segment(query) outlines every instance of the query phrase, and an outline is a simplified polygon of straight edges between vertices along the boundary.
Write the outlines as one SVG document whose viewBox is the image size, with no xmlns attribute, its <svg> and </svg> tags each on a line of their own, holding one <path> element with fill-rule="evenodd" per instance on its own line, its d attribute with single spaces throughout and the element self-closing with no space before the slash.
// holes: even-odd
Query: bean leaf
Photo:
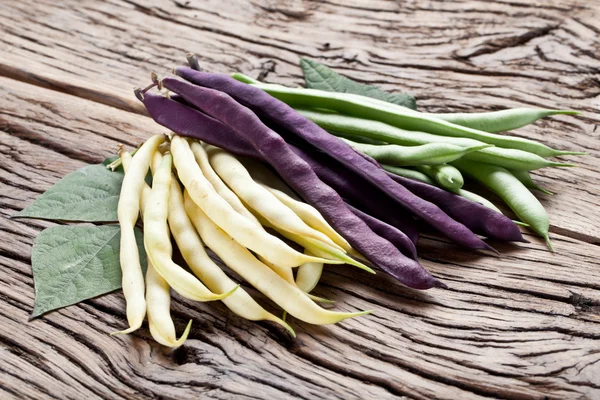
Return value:
<svg viewBox="0 0 600 400">
<path fill-rule="evenodd" d="M 15 218 L 33 218 L 53 220 L 95 222 L 112 222 L 117 221 L 117 208 L 122 181 L 124 176 L 121 169 L 113 172 L 106 168 L 104 164 L 97 164 L 84 167 L 67 175 L 35 200 L 31 205 L 13 216 Z"/>
<path fill-rule="evenodd" d="M 52 310 L 74 304 L 121 288 L 121 271 L 119 259 L 120 239 L 120 228 L 116 225 L 104 225 L 102 226 L 57 226 L 46 229 L 35 239 L 32 254 L 32 265 L 35 288 L 35 304 L 31 319 Z M 146 259 L 141 232 L 136 229 L 136 237 L 142 268 L 146 269 Z"/>
<path fill-rule="evenodd" d="M 407 94 L 386 92 L 378 87 L 357 82 L 341 75 L 324 65 L 310 59 L 302 58 L 300 64 L 305 76 L 306 86 L 309 88 L 335 92 L 349 93 L 361 95 L 392 103 L 412 109 L 416 109 L 416 101 L 414 97 Z"/>
</svg>

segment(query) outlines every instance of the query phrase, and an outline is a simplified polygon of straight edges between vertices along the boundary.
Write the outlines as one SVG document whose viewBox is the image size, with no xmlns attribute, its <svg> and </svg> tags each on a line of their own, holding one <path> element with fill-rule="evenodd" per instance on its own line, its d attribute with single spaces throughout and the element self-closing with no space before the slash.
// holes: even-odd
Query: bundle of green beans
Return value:
<svg viewBox="0 0 600 400">
<path fill-rule="evenodd" d="M 435 185 L 499 211 L 497 207 L 486 199 L 474 193 L 461 189 L 464 183 L 463 174 L 482 184 L 501 197 L 523 223 L 545 239 L 548 246 L 552 250 L 548 235 L 549 220 L 545 209 L 530 190 L 536 190 L 551 194 L 535 184 L 531 178 L 529 171 L 547 167 L 571 167 L 575 164 L 549 160 L 551 156 L 582 155 L 586 152 L 557 150 L 535 141 L 519 137 L 496 134 L 525 126 L 544 117 L 561 114 L 574 115 L 576 111 L 523 108 L 484 113 L 428 114 L 379 100 L 353 94 L 329 92 L 311 89 L 295 88 L 252 82 L 256 86 L 290 105 L 303 115 L 331 133 L 342 138 L 355 149 L 375 159 L 389 172 Z"/>
</svg>

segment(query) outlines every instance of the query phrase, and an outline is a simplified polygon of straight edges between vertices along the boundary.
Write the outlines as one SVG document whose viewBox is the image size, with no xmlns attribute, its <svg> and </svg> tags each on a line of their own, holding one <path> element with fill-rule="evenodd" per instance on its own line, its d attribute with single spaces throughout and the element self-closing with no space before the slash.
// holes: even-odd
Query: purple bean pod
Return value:
<svg viewBox="0 0 600 400">
<path fill-rule="evenodd" d="M 358 250 L 374 264 L 406 285 L 418 289 L 425 289 L 433 287 L 446 287 L 443 283 L 432 276 L 417 262 L 407 257 L 388 241 L 375 234 L 364 222 L 350 211 L 336 192 L 320 180 L 308 164 L 299 157 L 294 152 L 281 136 L 264 125 L 254 112 L 240 104 L 223 92 L 193 85 L 175 78 L 165 78 L 162 82 L 166 88 L 180 95 L 188 102 L 218 120 L 251 143 L 258 152 L 280 175 L 287 183 L 309 203 L 319 210 L 326 220 Z M 220 146 L 231 151 L 226 145 Z"/>
<path fill-rule="evenodd" d="M 465 226 L 451 218 L 435 205 L 416 196 L 411 192 L 390 178 L 384 171 L 357 154 L 353 148 L 338 138 L 330 134 L 308 119 L 296 112 L 293 108 L 259 89 L 247 84 L 238 81 L 226 75 L 209 73 L 198 71 L 185 67 L 178 67 L 175 71 L 177 75 L 194 84 L 202 87 L 211 88 L 226 93 L 261 117 L 269 118 L 282 127 L 316 148 L 325 152 L 341 163 L 347 168 L 376 186 L 400 205 L 457 243 L 471 249 L 486 249 L 495 251 Z"/>
</svg>

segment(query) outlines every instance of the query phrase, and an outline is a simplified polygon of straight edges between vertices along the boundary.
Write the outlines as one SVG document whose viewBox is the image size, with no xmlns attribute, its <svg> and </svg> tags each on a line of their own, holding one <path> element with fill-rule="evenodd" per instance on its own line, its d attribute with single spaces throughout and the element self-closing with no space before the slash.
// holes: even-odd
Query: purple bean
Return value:
<svg viewBox="0 0 600 400">
<path fill-rule="evenodd" d="M 309 152 L 292 145 L 294 152 L 310 165 L 320 179 L 335 190 L 343 198 L 358 208 L 397 228 L 405 237 L 405 243 L 398 248 L 406 254 L 416 253 L 415 245 L 419 235 L 411 216 L 399 207 L 390 199 L 384 196 L 375 188 L 367 182 L 353 175 L 338 162 L 316 152 Z"/>
<path fill-rule="evenodd" d="M 404 249 L 406 242 L 406 235 L 394 227 L 358 209 L 347 203 L 347 207 L 356 215 L 361 219 L 378 235 L 388 240 L 398 248 L 407 251 L 409 256 L 416 260 L 417 256 L 416 250 L 413 245 L 411 249 Z"/>
<path fill-rule="evenodd" d="M 428 184 L 403 177 L 387 172 L 391 178 L 401 184 L 416 195 L 437 205 L 451 217 L 456 220 L 462 223 L 474 232 L 490 238 L 507 241 L 525 241 L 517 225 L 509 218 L 487 207 L 437 187 Z"/>
<path fill-rule="evenodd" d="M 165 78 L 162 82 L 165 87 L 181 96 L 196 107 L 218 120 L 251 143 L 262 156 L 280 175 L 287 183 L 309 203 L 319 210 L 329 223 L 348 240 L 350 244 L 374 264 L 406 285 L 418 289 L 425 289 L 433 287 L 444 287 L 444 284 L 429 274 L 420 264 L 404 255 L 388 241 L 375 234 L 364 222 L 350 211 L 336 192 L 321 181 L 307 163 L 297 156 L 281 136 L 265 126 L 251 110 L 241 105 L 225 93 L 193 85 L 175 78 Z M 228 150 L 227 146 L 221 146 Z"/>
<path fill-rule="evenodd" d="M 177 75 L 194 84 L 224 92 L 262 117 L 268 118 L 274 121 L 280 126 L 316 148 L 325 152 L 349 169 L 378 187 L 387 195 L 392 198 L 416 216 L 420 218 L 457 243 L 472 249 L 493 249 L 462 224 L 454 220 L 433 204 L 419 198 L 393 180 L 381 169 L 359 156 L 355 150 L 340 139 L 329 134 L 313 122 L 301 115 L 288 105 L 259 89 L 236 80 L 226 75 L 207 73 L 184 67 L 178 67 L 175 71 Z"/>
</svg>

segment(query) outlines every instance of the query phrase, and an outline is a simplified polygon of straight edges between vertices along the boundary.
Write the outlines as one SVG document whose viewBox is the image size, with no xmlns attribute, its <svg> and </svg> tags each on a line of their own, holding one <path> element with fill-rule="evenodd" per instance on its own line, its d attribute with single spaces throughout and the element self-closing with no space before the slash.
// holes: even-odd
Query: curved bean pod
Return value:
<svg viewBox="0 0 600 400">
<path fill-rule="evenodd" d="M 507 241 L 524 241 L 520 231 L 511 219 L 499 212 L 495 206 L 487 207 L 483 205 L 465 198 L 465 193 L 461 196 L 422 182 L 400 176 L 389 175 L 394 179 L 405 186 L 415 194 L 426 199 L 439 206 L 453 218 L 462 223 L 474 232 L 492 238 Z M 471 192 L 467 192 L 467 197 Z"/>
<path fill-rule="evenodd" d="M 455 160 L 475 151 L 490 147 L 492 146 L 484 144 L 470 147 L 464 147 L 446 143 L 432 143 L 415 146 L 402 146 L 393 144 L 385 145 L 373 145 L 353 142 L 352 140 L 342 139 L 348 144 L 358 151 L 368 155 L 379 162 L 395 166 L 439 165 Z"/>
<path fill-rule="evenodd" d="M 441 119 L 459 125 L 475 129 L 486 132 L 494 133 L 512 130 L 525 126 L 545 117 L 559 114 L 568 115 L 576 115 L 581 113 L 576 111 L 527 108 L 522 107 L 491 112 L 477 113 L 431 113 L 426 115 L 439 119 Z M 561 154 L 554 155 L 580 154 L 576 152 L 561 152 Z"/>
<path fill-rule="evenodd" d="M 151 194 L 144 211 L 144 245 L 148 256 L 157 271 L 168 283 L 173 289 L 186 298 L 198 301 L 206 301 L 219 300 L 225 298 L 235 291 L 237 287 L 228 292 L 221 294 L 216 294 L 207 289 L 198 279 L 171 260 L 172 247 L 167 223 L 172 176 L 171 170 L 172 156 L 167 153 L 163 158 L 159 167 L 153 177 Z"/>
<path fill-rule="evenodd" d="M 403 249 L 405 246 L 406 235 L 398 229 L 379 220 L 366 213 L 365 213 L 349 204 L 347 204 L 351 211 L 364 221 L 375 233 L 385 238 L 398 248 Z M 415 252 L 407 254 L 413 259 L 417 259 L 417 254 Z"/>
<path fill-rule="evenodd" d="M 457 160 L 452 163 L 463 172 L 481 183 L 500 196 L 522 221 L 528 224 L 532 230 L 544 238 L 549 249 L 552 250 L 552 248 L 548 234 L 549 226 L 549 220 L 545 209 L 530 191 L 516 178 L 507 170 L 501 167 L 463 160 Z"/>
<path fill-rule="evenodd" d="M 196 206 L 193 220 L 197 221 L 196 226 L 203 240 L 223 261 L 227 265 L 258 290 L 281 307 L 291 315 L 305 322 L 321 325 L 336 323 L 345 319 L 368 314 L 372 311 L 348 313 L 328 311 L 318 306 L 306 296 L 304 292 L 297 287 L 288 283 L 268 267 L 255 258 L 248 250 L 235 242 L 206 215 L 200 208 Z"/>
<path fill-rule="evenodd" d="M 354 259 L 338 248 L 329 246 L 322 242 L 312 238 L 296 234 L 279 228 L 273 225 L 262 216 L 257 216 L 263 226 L 273 229 L 283 236 L 305 248 L 305 253 L 309 253 L 322 258 L 329 260 L 328 264 L 347 264 L 355 266 L 375 275 L 375 272 L 369 267 Z M 285 276 L 282 277 L 287 280 Z M 292 283 L 289 279 L 288 282 Z"/>
<path fill-rule="evenodd" d="M 427 175 L 419 171 L 412 169 L 381 164 L 381 167 L 385 170 L 396 175 L 407 178 L 420 181 L 437 187 L 437 183 Z"/>
<path fill-rule="evenodd" d="M 177 347 L 184 343 L 188 336 L 191 328 L 192 320 L 190 320 L 180 339 L 176 339 L 176 333 L 173 321 L 170 316 L 170 304 L 171 300 L 170 287 L 166 281 L 157 273 L 150 259 L 147 260 L 146 285 L 146 294 L 147 314 L 150 332 L 153 338 L 160 344 L 170 347 Z M 145 183 L 142 192 L 140 206 L 142 214 L 150 198 L 151 192 L 151 188 Z M 131 155 L 126 152 L 121 154 L 122 165 L 126 174 L 129 169 L 131 160 Z M 162 157 L 158 151 L 153 154 L 152 167 L 157 168 L 161 161 Z"/>
<path fill-rule="evenodd" d="M 279 239 L 269 234 L 250 221 L 239 214 L 222 198 L 217 194 L 212 186 L 204 177 L 196 161 L 187 141 L 179 136 L 174 136 L 171 142 L 171 150 L 173 154 L 179 177 L 190 196 L 199 207 L 209 213 L 210 217 L 220 226 L 224 228 L 237 242 L 263 256 L 274 264 L 284 267 L 294 267 L 307 262 L 328 262 L 328 261 L 308 256 L 296 251 Z"/>
<path fill-rule="evenodd" d="M 433 186 L 437 186 L 436 182 L 421 172 L 411 169 L 386 165 L 381 163 L 382 168 L 389 172 L 402 177 L 426 183 Z M 456 194 L 467 199 L 481 204 L 501 214 L 502 214 L 501 210 L 496 207 L 495 205 L 485 198 L 474 193 L 461 188 L 455 191 Z"/>
<path fill-rule="evenodd" d="M 183 344 L 187 338 L 191 329 L 192 324 L 192 320 L 190 320 L 180 338 L 176 340 L 176 334 L 174 325 L 170 315 L 170 306 L 171 300 L 170 287 L 166 280 L 163 279 L 161 275 L 157 273 L 152 263 L 149 260 L 146 276 L 147 289 L 146 291 L 147 313 L 150 333 L 157 342 L 165 346 L 172 347 L 177 347 Z"/>
<path fill-rule="evenodd" d="M 307 293 L 311 292 L 316 286 L 321 277 L 323 269 L 323 263 L 307 263 L 300 266 L 297 271 L 296 280 L 296 285 L 303 291 Z"/>
<path fill-rule="evenodd" d="M 537 185 L 532 179 L 528 171 L 524 170 L 509 170 L 526 188 L 537 190 L 548 195 L 552 195 L 553 193 Z"/>
<path fill-rule="evenodd" d="M 282 191 L 275 189 L 263 184 L 263 187 L 268 190 L 280 201 L 289 208 L 308 225 L 326 235 L 336 244 L 346 251 L 351 251 L 351 247 L 347 241 L 333 229 L 316 209 L 309 204 L 296 200 Z"/>
<path fill-rule="evenodd" d="M 140 327 L 146 314 L 146 303 L 144 294 L 145 284 L 140 262 L 138 249 L 134 233 L 134 229 L 140 210 L 140 203 L 146 175 L 150 164 L 152 155 L 164 140 L 164 135 L 156 135 L 147 140 L 139 149 L 133 157 L 130 164 L 128 173 L 124 176 L 118 204 L 118 219 L 121 230 L 120 247 L 120 262 L 123 276 L 122 281 L 123 292 L 127 305 L 127 317 L 130 328 L 116 333 L 126 334 L 134 331 Z"/>
<path fill-rule="evenodd" d="M 423 173 L 435 181 L 441 187 L 450 191 L 455 191 L 461 188 L 464 184 L 464 180 L 459 170 L 448 164 L 443 164 L 441 165 L 428 166 L 424 165 L 418 166 L 414 168 Z"/>
</svg>

